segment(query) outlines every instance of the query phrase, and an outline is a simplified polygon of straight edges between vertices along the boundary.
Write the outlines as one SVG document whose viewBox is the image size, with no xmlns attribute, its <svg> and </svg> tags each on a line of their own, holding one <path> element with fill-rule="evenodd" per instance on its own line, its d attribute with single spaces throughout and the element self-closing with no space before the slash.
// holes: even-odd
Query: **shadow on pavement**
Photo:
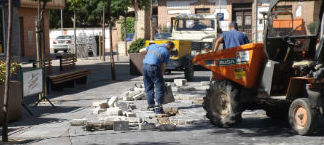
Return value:
<svg viewBox="0 0 324 145">
<path fill-rule="evenodd" d="M 117 145 L 178 145 L 181 143 L 179 142 L 138 142 L 136 143 L 121 143 Z"/>
</svg>

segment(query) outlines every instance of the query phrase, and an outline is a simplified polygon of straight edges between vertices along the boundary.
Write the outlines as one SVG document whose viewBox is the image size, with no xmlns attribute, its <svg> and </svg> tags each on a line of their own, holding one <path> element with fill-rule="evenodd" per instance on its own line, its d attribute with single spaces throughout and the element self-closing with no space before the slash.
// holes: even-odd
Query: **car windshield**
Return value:
<svg viewBox="0 0 324 145">
<path fill-rule="evenodd" d="M 165 39 L 171 37 L 171 33 L 157 33 L 155 36 L 156 39 Z"/>
<path fill-rule="evenodd" d="M 268 32 L 269 37 L 295 36 L 313 36 L 317 35 L 320 22 L 319 23 L 320 16 L 319 18 L 319 13 L 322 0 L 306 0 L 308 1 L 300 0 L 285 0 L 278 2 L 272 10 L 270 14 L 269 21 L 269 34 Z"/>
<path fill-rule="evenodd" d="M 129 33 L 125 36 L 127 36 L 127 38 L 133 38 L 134 34 L 135 33 Z"/>
<path fill-rule="evenodd" d="M 59 36 L 55 39 L 71 39 L 73 37 L 69 36 Z"/>
<path fill-rule="evenodd" d="M 180 20 L 176 20 L 176 30 L 180 31 L 184 30 L 185 31 L 211 31 L 215 30 L 215 22 L 214 20 L 198 19 L 191 20 L 189 19 L 178 19 Z"/>
</svg>

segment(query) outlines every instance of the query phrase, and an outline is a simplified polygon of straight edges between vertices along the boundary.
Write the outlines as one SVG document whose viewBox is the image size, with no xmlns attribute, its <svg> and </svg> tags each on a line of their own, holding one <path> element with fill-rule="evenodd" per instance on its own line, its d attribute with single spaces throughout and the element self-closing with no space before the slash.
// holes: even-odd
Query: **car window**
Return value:
<svg viewBox="0 0 324 145">
<path fill-rule="evenodd" d="M 71 39 L 73 37 L 69 36 L 59 36 L 55 39 Z"/>
</svg>

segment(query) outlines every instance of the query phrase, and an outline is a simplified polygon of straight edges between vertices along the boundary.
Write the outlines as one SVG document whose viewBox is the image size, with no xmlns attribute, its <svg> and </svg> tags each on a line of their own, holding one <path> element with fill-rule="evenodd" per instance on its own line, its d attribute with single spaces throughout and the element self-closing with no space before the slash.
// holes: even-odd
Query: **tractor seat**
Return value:
<svg viewBox="0 0 324 145">
<path fill-rule="evenodd" d="M 294 68 L 301 67 L 311 67 L 313 63 L 313 61 L 309 60 L 301 60 L 303 61 L 298 61 L 293 63 L 292 67 Z"/>
</svg>

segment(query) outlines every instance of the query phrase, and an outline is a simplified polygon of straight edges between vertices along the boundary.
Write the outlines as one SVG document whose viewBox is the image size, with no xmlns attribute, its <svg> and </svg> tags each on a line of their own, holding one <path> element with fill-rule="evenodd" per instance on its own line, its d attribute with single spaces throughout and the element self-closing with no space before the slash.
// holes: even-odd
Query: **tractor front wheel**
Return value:
<svg viewBox="0 0 324 145">
<path fill-rule="evenodd" d="M 242 120 L 241 116 L 242 110 L 239 106 L 240 106 L 239 102 L 237 100 L 239 95 L 239 91 L 231 82 L 227 81 L 221 81 L 223 82 L 218 82 L 211 84 L 210 88 L 207 92 L 206 96 L 204 99 L 203 107 L 207 112 L 207 116 L 213 124 L 219 127 L 230 127 L 235 124 L 241 121 Z"/>
<path fill-rule="evenodd" d="M 306 135 L 311 134 L 316 124 L 317 113 L 315 109 L 311 108 L 311 106 L 310 102 L 308 98 L 302 98 L 294 100 L 290 106 L 289 111 L 289 117 L 288 117 L 291 128 L 298 134 L 301 135 Z"/>
</svg>

